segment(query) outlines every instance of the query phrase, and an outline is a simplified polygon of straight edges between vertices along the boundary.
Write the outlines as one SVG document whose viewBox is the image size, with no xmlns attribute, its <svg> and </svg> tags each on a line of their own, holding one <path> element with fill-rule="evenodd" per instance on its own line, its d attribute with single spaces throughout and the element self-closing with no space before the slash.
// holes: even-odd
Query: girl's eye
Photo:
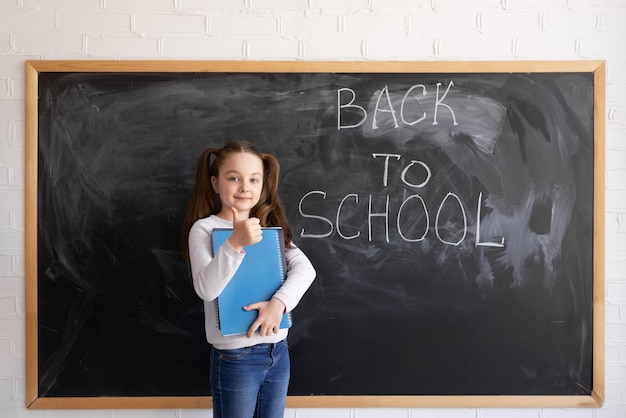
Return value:
<svg viewBox="0 0 626 418">
<path fill-rule="evenodd" d="M 232 182 L 237 182 L 239 180 L 238 177 L 232 176 L 233 177 L 229 177 L 228 180 Z"/>
<path fill-rule="evenodd" d="M 259 183 L 260 181 L 260 179 L 254 178 L 250 180 L 252 184 L 253 183 Z"/>
</svg>

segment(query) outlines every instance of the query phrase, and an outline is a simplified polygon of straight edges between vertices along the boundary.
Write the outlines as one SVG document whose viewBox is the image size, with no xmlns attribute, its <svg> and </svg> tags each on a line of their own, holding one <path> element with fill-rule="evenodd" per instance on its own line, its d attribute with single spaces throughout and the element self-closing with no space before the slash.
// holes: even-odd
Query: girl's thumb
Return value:
<svg viewBox="0 0 626 418">
<path fill-rule="evenodd" d="M 235 207 L 231 206 L 231 208 L 233 216 L 233 223 L 237 222 L 239 219 L 239 213 L 237 209 Z"/>
</svg>

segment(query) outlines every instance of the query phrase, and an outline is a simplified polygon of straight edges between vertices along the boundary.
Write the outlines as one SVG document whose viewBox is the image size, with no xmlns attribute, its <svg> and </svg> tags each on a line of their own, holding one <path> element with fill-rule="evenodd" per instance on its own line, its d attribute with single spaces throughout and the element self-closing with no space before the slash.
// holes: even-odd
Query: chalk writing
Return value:
<svg viewBox="0 0 626 418">
<path fill-rule="evenodd" d="M 458 195 L 449 191 L 437 207 L 433 229 L 438 240 L 445 245 L 458 246 L 466 239 L 468 227 L 467 216 L 465 207 Z M 323 215 L 305 210 L 305 204 L 316 198 L 327 199 L 327 192 L 320 190 L 313 190 L 305 194 L 299 201 L 298 208 L 300 215 L 304 218 L 321 222 L 324 227 L 325 231 L 320 233 L 308 233 L 303 227 L 299 235 L 304 238 L 326 238 L 331 236 L 335 230 L 338 236 L 345 240 L 352 240 L 361 236 L 361 231 L 356 231 L 351 234 L 346 233 L 341 218 L 344 207 L 350 202 L 354 205 L 360 205 L 360 195 L 356 193 L 347 193 L 340 201 L 335 212 L 334 221 Z M 421 195 L 417 193 L 404 198 L 397 211 L 396 224 L 396 229 L 400 238 L 407 242 L 418 242 L 424 240 L 431 229 L 429 209 Z M 400 179 L 407 186 L 418 189 L 425 187 L 431 178 L 432 171 L 426 163 L 416 160 L 411 160 L 401 172 Z M 376 197 L 369 193 L 367 215 L 368 241 L 373 241 L 372 226 L 374 217 L 384 219 L 385 242 L 390 242 L 389 233 L 390 195 L 383 195 L 385 203 L 383 211 L 375 212 L 372 208 L 372 202 Z M 461 221 L 461 226 L 456 233 L 459 237 L 450 238 L 444 237 L 440 231 L 444 228 L 441 216 L 443 208 L 452 206 L 458 206 L 456 212 Z M 499 242 L 481 242 L 480 221 L 482 202 L 482 193 L 480 193 L 477 200 L 477 219 L 475 231 L 475 247 L 503 247 L 505 241 L 502 237 Z M 402 220 L 404 216 L 424 217 L 426 226 L 423 231 L 417 233 L 415 237 L 410 237 L 408 232 L 402 226 Z M 389 161 L 393 158 L 399 161 L 402 156 L 398 154 L 378 153 L 372 153 L 373 159 L 384 157 L 382 180 L 383 186 L 388 186 Z M 423 168 L 426 174 L 425 180 L 420 183 L 414 184 L 407 181 L 406 176 L 409 169 L 416 165 Z M 409 210 L 407 204 L 416 199 L 419 203 L 417 208 Z"/>
<path fill-rule="evenodd" d="M 350 88 L 339 88 L 337 91 L 337 130 L 357 128 L 365 123 L 368 117 L 368 111 L 362 106 L 355 104 L 356 98 L 356 94 L 354 90 Z M 416 84 L 407 89 L 400 103 L 400 119 L 403 125 L 412 126 L 426 120 L 427 116 L 419 96 L 412 93 L 417 89 L 421 89 L 422 97 L 427 96 L 427 88 L 422 84 Z M 393 121 L 394 128 L 399 128 L 398 118 L 387 84 L 377 94 L 376 103 L 373 112 L 371 125 L 372 129 L 378 129 L 378 113 L 388 113 Z M 453 121 L 453 125 L 458 125 L 454 110 L 451 106 L 444 101 L 454 83 L 450 81 L 447 86 L 444 93 L 440 95 L 440 88 L 443 83 L 436 83 L 436 98 L 433 105 L 433 116 L 432 125 L 438 125 L 437 119 L 439 107 L 444 107 L 450 112 Z M 413 99 L 418 109 L 422 111 L 421 115 L 416 115 L 414 120 L 408 120 L 406 115 L 405 106 L 409 99 Z M 359 114 L 360 119 L 354 123 L 346 124 L 342 124 L 342 111 Z"/>
</svg>

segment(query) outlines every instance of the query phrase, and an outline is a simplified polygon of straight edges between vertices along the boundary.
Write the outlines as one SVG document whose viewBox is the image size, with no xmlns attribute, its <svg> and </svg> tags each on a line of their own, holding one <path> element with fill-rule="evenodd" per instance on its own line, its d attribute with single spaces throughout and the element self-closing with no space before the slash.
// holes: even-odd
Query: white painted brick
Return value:
<svg viewBox="0 0 626 418">
<path fill-rule="evenodd" d="M 63 32 L 78 32 L 82 33 L 87 32 L 103 32 L 107 33 L 112 32 L 130 32 L 131 15 L 119 13 L 103 13 L 63 11 L 59 13 L 58 21 L 59 23 L 59 30 Z"/>
<path fill-rule="evenodd" d="M 48 0 L 44 1 L 40 0 L 22 0 L 23 7 L 27 9 L 63 9 L 67 8 L 71 9 L 92 10 L 101 8 L 101 0 Z M 129 1 L 130 4 L 133 1 Z"/>
<path fill-rule="evenodd" d="M 0 186 L 8 186 L 10 183 L 10 168 L 5 166 L 0 165 Z"/>
<path fill-rule="evenodd" d="M 624 399 L 626 399 L 625 393 L 621 387 L 613 385 L 605 385 L 605 400 L 608 406 L 610 404 L 620 403 L 624 403 Z"/>
<path fill-rule="evenodd" d="M 582 13 L 569 13 L 561 11 L 550 11 L 552 12 L 543 13 L 541 17 L 542 25 L 542 29 L 546 31 L 576 31 L 580 35 L 581 31 L 592 31 L 597 29 L 598 19 L 596 14 Z"/>
<path fill-rule="evenodd" d="M 17 418 L 45 418 L 47 411 L 45 410 L 39 410 L 25 409 L 23 400 L 22 402 L 17 402 L 7 403 L 3 405 L 0 405 L 0 416 L 4 417 Z M 88 416 L 91 418 L 91 414 Z"/>
<path fill-rule="evenodd" d="M 607 249 L 624 249 L 624 242 L 626 242 L 626 232 L 620 231 L 605 231 L 605 245 Z M 622 201 L 621 205 L 626 206 L 626 202 Z M 607 195 L 613 195 L 616 193 L 607 193 Z M 611 209 L 608 205 L 606 206 Z"/>
<path fill-rule="evenodd" d="M 626 141 L 622 138 L 624 138 L 626 133 L 626 129 L 621 129 L 618 127 L 612 127 L 608 126 L 606 130 L 605 143 L 607 152 L 614 149 L 626 149 Z"/>
<path fill-rule="evenodd" d="M 605 157 L 606 161 L 606 170 L 626 169 L 626 150 L 612 150 L 609 152 L 607 152 Z"/>
<path fill-rule="evenodd" d="M 14 263 L 13 265 L 14 269 L 14 273 L 20 275 L 24 275 L 25 259 L 23 247 L 22 245 L 15 253 L 14 258 Z"/>
<path fill-rule="evenodd" d="M 7 98 L 11 99 L 12 98 L 23 98 L 23 94 L 25 91 L 25 78 L 19 78 L 15 79 L 13 78 L 7 79 L 5 84 L 6 94 Z"/>
<path fill-rule="evenodd" d="M 472 31 L 478 33 L 477 16 L 475 13 L 465 13 L 454 10 L 443 11 L 438 13 L 431 10 L 425 10 L 418 13 L 413 13 L 410 15 L 409 28 L 409 33 L 414 36 L 419 37 L 425 33 L 439 33 L 444 32 L 448 34 L 457 32 Z"/>
<path fill-rule="evenodd" d="M 613 321 L 613 322 L 621 320 L 620 307 L 620 305 L 612 304 L 606 304 L 605 307 L 605 320 L 608 321 Z"/>
<path fill-rule="evenodd" d="M 505 57 L 510 57 L 512 53 L 512 46 L 513 42 L 511 38 L 504 37 L 500 38 L 482 37 L 478 36 L 476 37 L 467 37 L 463 39 L 443 39 L 438 41 L 436 49 L 437 51 L 437 58 L 444 59 L 470 59 L 480 55 L 483 60 L 493 59 Z"/>
<path fill-rule="evenodd" d="M 0 120 L 9 120 L 16 121 L 18 120 L 25 121 L 24 101 L 20 100 L 0 100 Z"/>
<path fill-rule="evenodd" d="M 433 7 L 438 11 L 448 8 L 459 9 L 463 8 L 475 10 L 478 9 L 491 8 L 500 9 L 502 5 L 500 0 L 474 0 L 470 2 L 463 0 L 437 0 L 433 2 Z"/>
<path fill-rule="evenodd" d="M 25 184 L 25 176 L 24 178 L 25 173 L 23 169 L 19 169 L 16 167 L 10 167 L 9 170 L 9 185 L 12 186 L 22 186 L 22 188 Z"/>
<path fill-rule="evenodd" d="M 133 411 L 125 410 L 117 410 L 113 411 L 111 415 L 104 416 L 100 416 L 96 415 L 97 418 L 178 418 L 177 411 L 175 410 L 137 410 Z M 56 415 L 52 414 L 48 414 L 47 417 L 52 418 L 82 418 L 79 414 L 73 415 L 64 415 L 60 413 Z"/>
<path fill-rule="evenodd" d="M 17 297 L 19 298 L 16 298 L 16 317 L 24 319 L 25 317 L 26 308 L 25 303 L 25 298 L 21 297 Z"/>
<path fill-rule="evenodd" d="M 12 337 L 25 337 L 25 322 L 21 319 L 12 319 L 0 318 L 0 329 L 2 329 L 2 335 Z M 3 375 L 4 365 L 0 363 L 0 375 Z M 18 374 L 14 374 L 14 376 L 18 376 Z"/>
<path fill-rule="evenodd" d="M 619 362 L 624 363 L 626 362 L 626 344 L 622 343 L 623 344 L 619 344 L 618 349 L 619 354 L 618 355 Z"/>
<path fill-rule="evenodd" d="M 507 10 L 534 10 L 557 9 L 563 9 L 564 12 L 567 12 L 568 8 L 568 0 L 506 0 L 503 7 Z"/>
<path fill-rule="evenodd" d="M 237 11 L 243 11 L 247 10 L 246 5 L 244 0 L 231 0 L 227 1 L 221 0 L 180 0 L 180 10 L 185 11 L 193 11 L 206 12 L 206 13 L 218 11 L 222 12 L 226 11 L 230 12 Z M 288 2 L 297 4 L 297 2 Z M 255 8 L 252 5 L 251 8 Z"/>
<path fill-rule="evenodd" d="M 617 189 L 626 188 L 626 170 L 612 170 L 607 171 L 606 184 L 607 189 Z M 610 155 L 612 153 L 606 153 Z"/>
<path fill-rule="evenodd" d="M 541 418 L 594 418 L 594 411 L 590 409 L 581 408 L 577 409 L 559 409 L 555 408 L 553 409 L 548 409 L 542 410 L 541 414 Z"/>
<path fill-rule="evenodd" d="M 581 57 L 589 59 L 598 59 L 619 58 L 623 57 L 624 53 L 624 37 L 617 32 L 615 32 L 610 34 L 600 33 L 583 37 L 579 41 L 580 45 L 580 49 L 579 53 Z"/>
<path fill-rule="evenodd" d="M 172 12 L 175 11 L 175 0 L 106 0 L 105 9 L 115 10 L 132 11 L 156 11 L 163 12 L 168 11 Z"/>
<path fill-rule="evenodd" d="M 626 3 L 622 0 L 573 0 L 569 1 L 571 9 L 578 10 L 586 10 L 592 8 L 616 8 L 621 9 L 626 8 Z"/>
<path fill-rule="evenodd" d="M 8 79 L 4 78 L 0 78 L 0 99 L 7 99 L 9 98 L 10 90 L 10 82 Z"/>
<path fill-rule="evenodd" d="M 0 6 L 4 9 L 13 9 L 18 7 L 19 5 L 19 1 L 17 0 L 3 0 L 1 1 L 0 2 Z"/>
<path fill-rule="evenodd" d="M 176 418 L 206 418 L 212 416 L 212 411 L 209 409 L 184 409 L 179 411 L 180 416 Z M 292 418 L 293 411 L 290 414 L 290 410 L 288 407 L 285 412 L 285 418 Z"/>
<path fill-rule="evenodd" d="M 605 216 L 605 230 L 620 230 L 624 225 L 624 216 L 622 212 L 606 211 Z"/>
<path fill-rule="evenodd" d="M 614 405 L 610 405 L 606 404 L 600 409 L 598 409 L 594 418 L 621 418 L 626 417 L 626 405 L 622 404 Z"/>
<path fill-rule="evenodd" d="M 612 301 L 620 303 L 626 302 L 626 282 L 610 282 L 606 284 L 607 294 L 610 295 Z"/>
<path fill-rule="evenodd" d="M 328 418 L 352 418 L 354 415 L 351 414 L 349 409 L 343 409 L 345 410 L 338 409 L 320 408 L 316 408 L 310 409 L 306 408 L 298 411 L 297 418 L 321 418 L 319 417 Z"/>
<path fill-rule="evenodd" d="M 24 231 L 25 219 L 25 213 L 22 211 L 12 210 L 11 213 L 10 218 L 11 224 L 11 228 L 16 230 L 19 231 Z"/>
<path fill-rule="evenodd" d="M 24 278 L 20 277 L 10 276 L 5 276 L 3 271 L 0 267 L 0 296 L 24 296 L 25 290 Z M 0 265 L 2 264 L 3 256 L 3 252 L 0 252 Z M 11 257 L 9 254 L 9 266 L 11 262 Z"/>
<path fill-rule="evenodd" d="M 414 9 L 432 9 L 433 2 L 430 0 L 375 0 L 370 4 L 370 9 L 379 12 L 385 12 L 391 9 L 401 9 L 406 11 Z"/>
<path fill-rule="evenodd" d="M 608 121 L 609 127 L 614 126 L 626 126 L 626 105 L 615 104 L 609 106 L 608 113 Z"/>
<path fill-rule="evenodd" d="M 125 36 L 106 36 L 88 35 L 86 42 L 86 51 L 89 56 L 98 57 L 126 58 L 130 59 L 149 58 L 157 57 L 158 53 L 158 39 L 151 37 Z"/>
<path fill-rule="evenodd" d="M 516 38 L 515 43 L 515 55 L 517 58 L 530 59 L 567 59 L 575 56 L 576 48 L 576 40 L 569 37 L 555 37 L 543 35 L 529 38 L 525 37 Z"/>
<path fill-rule="evenodd" d="M 243 15 L 239 16 L 210 16 L 209 31 L 210 35 L 215 36 L 231 35 L 244 36 L 251 35 L 258 36 L 277 35 L 279 26 L 277 17 L 267 16 L 258 16 Z"/>
<path fill-rule="evenodd" d="M 386 14 L 380 15 L 369 13 L 367 14 L 354 14 L 344 17 L 343 30 L 345 34 L 365 33 L 370 35 L 370 37 L 376 37 L 377 34 L 385 33 L 402 34 L 407 31 L 407 16 L 403 14 Z"/>
<path fill-rule="evenodd" d="M 12 212 L 10 209 L 6 208 L 0 208 L 0 231 L 4 229 L 9 229 L 11 228 L 11 224 Z"/>
<path fill-rule="evenodd" d="M 199 15 L 178 15 L 156 14 L 137 14 L 134 18 L 134 31 L 140 33 L 146 33 L 150 34 L 159 33 L 175 34 L 175 33 L 198 34 L 206 34 L 207 17 Z"/>
<path fill-rule="evenodd" d="M 168 410 L 160 410 L 156 409 L 146 410 L 138 410 L 132 411 L 119 409 L 108 412 L 106 411 L 99 412 L 93 411 L 89 411 L 89 418 L 150 418 L 151 415 L 155 418 L 178 418 L 177 411 L 172 409 Z M 46 418 L 82 418 L 78 413 L 79 411 L 47 411 Z M 68 415 L 64 415 L 60 412 L 68 412 Z M 92 415 L 90 414 L 96 412 Z"/>
<path fill-rule="evenodd" d="M 36 32 L 50 32 L 56 30 L 56 13 L 50 10 L 42 11 L 19 10 L 11 11 L 5 11 L 0 12 L 0 28 L 2 28 L 2 32 L 19 32 L 32 31 L 32 28 L 36 28 Z"/>
<path fill-rule="evenodd" d="M 362 42 L 358 40 L 342 40 L 338 39 L 333 41 L 321 41 L 313 40 L 304 42 L 304 54 L 303 59 L 316 60 L 320 60 L 324 59 L 329 60 L 350 60 L 362 58 Z"/>
<path fill-rule="evenodd" d="M 311 9 L 322 9 L 326 10 L 335 9 L 349 10 L 368 9 L 370 4 L 370 0 L 340 0 L 342 1 L 334 0 L 310 0 L 309 3 Z"/>
<path fill-rule="evenodd" d="M 612 83 L 609 87 L 606 92 L 606 101 L 609 103 L 622 102 L 626 103 L 626 83 Z M 624 21 L 626 26 L 626 19 L 625 21 Z M 626 48 L 626 43 L 625 46 Z"/>
<path fill-rule="evenodd" d="M 609 85 L 613 83 L 624 82 L 626 81 L 626 61 L 620 62 L 621 61 L 612 60 L 606 68 L 606 78 Z"/>
<path fill-rule="evenodd" d="M 487 33 L 495 31 L 512 31 L 514 32 L 527 31 L 531 32 L 540 29 L 540 14 L 536 12 L 501 12 L 497 13 L 491 12 L 484 12 L 479 15 L 479 20 L 480 32 Z"/>
<path fill-rule="evenodd" d="M 14 272 L 13 271 L 13 258 L 11 255 L 7 254 L 0 253 L 0 276 Z M 1 247 L 0 250 L 4 250 Z"/>
<path fill-rule="evenodd" d="M 0 166 L 10 166 L 16 162 L 24 158 L 24 151 L 21 147 L 13 146 L 7 144 L 0 146 Z M 18 100 L 18 104 L 23 102 L 19 101 Z"/>
<path fill-rule="evenodd" d="M 0 53 L 8 53 L 11 49 L 11 35 L 7 33 L 0 33 Z"/>
<path fill-rule="evenodd" d="M 15 145 L 20 144 L 19 140 L 24 145 L 24 139 L 25 131 L 23 123 L 17 123 L 13 121 L 4 120 L 0 120 L 0 145 L 4 144 Z"/>
<path fill-rule="evenodd" d="M 24 365 L 22 361 L 13 357 L 4 358 L 0 357 L 0 376 L 12 377 L 23 376 L 24 374 Z M 13 321 L 12 319 L 8 321 Z"/>
<path fill-rule="evenodd" d="M 0 207 L 23 210 L 24 204 L 24 189 L 11 188 L 7 189 L 0 188 L 2 195 L 2 199 L 0 199 Z"/>
<path fill-rule="evenodd" d="M 0 297 L 0 317 L 5 318 L 13 318 L 17 317 L 17 302 L 15 298 L 11 297 Z"/>
<path fill-rule="evenodd" d="M 25 358 L 26 348 L 26 342 L 24 338 L 12 338 L 12 356 L 14 357 L 21 358 Z"/>
<path fill-rule="evenodd" d="M 292 37 L 298 39 L 307 39 L 329 37 L 333 35 L 337 36 L 339 28 L 339 19 L 335 16 L 329 16 L 312 15 L 308 16 L 296 16 L 282 17 L 280 20 L 280 35 L 286 37 Z"/>
<path fill-rule="evenodd" d="M 13 349 L 12 351 L 13 342 L 12 338 L 4 337 L 0 337 L 0 357 L 11 357 L 12 355 Z"/>
<path fill-rule="evenodd" d="M 165 58 L 188 59 L 239 59 L 243 58 L 244 48 L 244 42 L 236 39 L 201 39 L 191 38 L 187 39 L 183 38 L 166 38 L 162 40 L 162 47 L 161 56 Z"/>
<path fill-rule="evenodd" d="M 10 231 L 4 231 L 0 236 L 0 249 L 7 250 L 15 250 L 19 248 L 23 248 L 24 242 L 24 234 L 20 232 Z"/>
<path fill-rule="evenodd" d="M 541 411 L 538 409 L 529 408 L 524 411 L 520 409 L 505 409 L 501 410 L 495 409 L 487 409 L 481 410 L 480 418 L 520 418 L 524 417 L 541 418 Z"/>
<path fill-rule="evenodd" d="M 605 263 L 606 271 L 605 275 L 607 280 L 626 280 L 626 260 L 622 259 L 614 260 L 608 259 Z"/>
<path fill-rule="evenodd" d="M 0 378 L 0 400 L 13 399 L 15 395 L 14 390 L 14 379 L 12 378 Z"/>
<path fill-rule="evenodd" d="M 369 59 L 379 60 L 384 59 L 392 60 L 397 59 L 401 59 L 424 60 L 424 57 L 434 58 L 434 40 L 424 36 L 419 38 L 407 38 L 395 39 L 391 41 L 388 39 L 381 39 L 367 40 L 365 44 L 365 57 Z M 394 44 L 394 48 L 389 48 L 390 41 Z"/>
<path fill-rule="evenodd" d="M 252 10 L 307 10 L 309 1 L 305 0 L 249 0 L 250 8 Z"/>
<path fill-rule="evenodd" d="M 274 40 L 268 41 L 256 39 L 248 42 L 247 47 L 248 53 L 246 58 L 262 60 L 263 59 L 295 59 L 299 58 L 299 42 L 295 40 Z"/>
<path fill-rule="evenodd" d="M 36 55 L 18 54 L 20 55 L 4 55 L 0 61 L 0 73 L 4 76 L 11 78 L 15 78 L 24 77 L 25 67 L 25 62 L 28 60 L 40 60 L 42 56 Z M 2 39 L 2 35 L 0 35 L 0 48 L 1 50 Z M 0 115 L 0 119 L 2 119 L 1 114 Z"/>
<path fill-rule="evenodd" d="M 611 210 L 615 210 L 626 211 L 626 192 L 621 189 L 617 190 L 608 190 L 605 194 L 605 205 L 606 209 Z M 616 246 L 612 248 L 617 248 Z"/>
<path fill-rule="evenodd" d="M 476 410 L 467 408 L 459 408 L 454 410 L 437 408 L 419 408 L 411 411 L 409 417 L 414 418 L 476 418 Z M 359 409 L 357 415 L 358 418 L 382 418 L 380 409 L 374 408 L 369 409 Z M 407 417 L 406 411 L 399 409 L 390 409 L 385 411 L 384 418 L 403 418 Z M 504 416 L 508 418 L 508 414 Z"/>
<path fill-rule="evenodd" d="M 607 383 L 618 384 L 626 384 L 626 365 L 622 364 L 614 364 L 605 370 L 605 379 Z"/>
<path fill-rule="evenodd" d="M 83 37 L 81 34 L 23 33 L 19 33 L 14 36 L 15 42 L 15 49 L 20 53 L 24 53 L 28 54 L 35 53 L 40 53 L 44 54 L 51 51 L 58 53 L 80 53 L 82 49 Z"/>
</svg>

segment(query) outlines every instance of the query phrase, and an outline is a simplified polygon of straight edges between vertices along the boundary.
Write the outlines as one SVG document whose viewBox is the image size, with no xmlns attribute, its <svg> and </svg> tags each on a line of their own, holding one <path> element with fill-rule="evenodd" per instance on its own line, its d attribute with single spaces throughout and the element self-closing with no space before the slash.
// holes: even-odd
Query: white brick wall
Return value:
<svg viewBox="0 0 626 418">
<path fill-rule="evenodd" d="M 79 418 L 197 418 L 209 415 L 203 410 L 29 411 L 24 406 L 24 181 L 24 61 L 31 59 L 210 59 L 363 60 L 551 60 L 603 59 L 607 60 L 606 213 L 606 403 L 602 409 L 324 409 L 287 410 L 287 417 L 366 418 L 370 417 L 487 418 L 618 418 L 626 415 L 626 140 L 626 0 L 204 0 L 0 0 L 0 417 Z"/>
</svg>

